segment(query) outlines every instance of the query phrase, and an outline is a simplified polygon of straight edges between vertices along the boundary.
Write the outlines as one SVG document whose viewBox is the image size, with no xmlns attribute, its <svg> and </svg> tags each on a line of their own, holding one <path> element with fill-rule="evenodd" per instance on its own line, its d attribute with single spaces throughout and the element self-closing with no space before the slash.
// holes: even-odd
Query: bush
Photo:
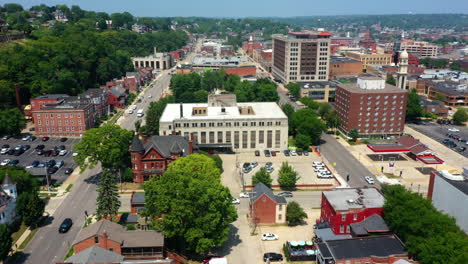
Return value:
<svg viewBox="0 0 468 264">
<path fill-rule="evenodd" d="M 290 226 L 298 225 L 298 224 L 302 223 L 302 221 L 308 217 L 308 216 L 300 206 L 297 202 L 293 201 L 288 204 L 287 209 L 286 216 L 286 220 Z"/>
<path fill-rule="evenodd" d="M 136 230 L 136 228 L 134 224 L 128 224 L 127 223 L 126 228 L 128 231 L 135 230 Z"/>
<path fill-rule="evenodd" d="M 291 261 L 290 260 L 290 255 L 288 250 L 287 243 L 284 243 L 283 246 L 283 253 L 285 257 L 287 262 Z"/>
<path fill-rule="evenodd" d="M 300 178 L 297 173 L 287 162 L 283 162 L 280 168 L 279 172 L 278 183 L 280 184 L 281 188 L 290 189 L 295 187 L 296 183 Z"/>
<path fill-rule="evenodd" d="M 271 187 L 272 179 L 270 175 L 265 168 L 261 168 L 260 170 L 256 172 L 254 176 L 252 178 L 252 185 L 256 186 L 255 185 L 260 182 L 264 184 L 269 187 Z"/>
</svg>

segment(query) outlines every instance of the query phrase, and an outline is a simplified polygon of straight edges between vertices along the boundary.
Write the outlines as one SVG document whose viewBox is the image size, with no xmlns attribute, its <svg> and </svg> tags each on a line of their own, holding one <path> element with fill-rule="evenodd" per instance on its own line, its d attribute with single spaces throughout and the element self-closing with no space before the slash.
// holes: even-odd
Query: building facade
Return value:
<svg viewBox="0 0 468 264">
<path fill-rule="evenodd" d="M 330 59 L 330 70 L 329 77 L 330 79 L 334 79 L 344 77 L 353 77 L 357 76 L 361 74 L 363 69 L 362 62 L 358 60 L 352 59 L 345 57 L 336 56 L 332 56 Z"/>
<path fill-rule="evenodd" d="M 320 221 L 323 222 L 328 222 L 334 234 L 342 235 L 345 234 L 350 234 L 350 224 L 357 223 L 375 214 L 382 216 L 383 211 L 384 197 L 376 188 L 352 189 L 343 188 L 322 192 L 321 210 Z"/>
<path fill-rule="evenodd" d="M 401 51 L 405 50 L 409 53 L 413 53 L 421 57 L 436 57 L 438 54 L 438 49 L 437 45 L 424 41 L 404 40 L 400 42 L 399 50 L 397 51 Z"/>
<path fill-rule="evenodd" d="M 13 182 L 7 173 L 4 178 L 0 187 L 0 224 L 11 224 L 17 218 L 16 211 L 16 201 L 18 194 L 17 195 L 16 183 Z"/>
<path fill-rule="evenodd" d="M 286 223 L 286 210 L 287 206 L 286 199 L 283 197 L 275 196 L 272 190 L 262 183 L 258 183 L 253 190 L 254 195 L 250 199 L 250 216 L 253 221 L 257 224 L 281 224 Z"/>
<path fill-rule="evenodd" d="M 336 87 L 336 83 L 326 81 L 328 82 L 303 82 L 299 83 L 301 88 L 300 93 L 300 97 L 307 97 L 312 99 L 317 102 L 326 103 L 334 101 Z"/>
<path fill-rule="evenodd" d="M 429 99 L 434 100 L 442 101 L 446 106 L 456 107 L 461 106 L 468 106 L 468 84 L 461 84 L 453 82 L 447 81 L 433 81 L 429 80 L 419 79 L 417 83 L 417 89 L 418 93 L 426 95 Z"/>
<path fill-rule="evenodd" d="M 289 35 L 273 35 L 273 47 L 272 72 L 274 77 L 284 83 L 304 81 L 328 81 L 330 49 L 330 40 L 331 34 L 327 32 L 289 32 Z"/>
<path fill-rule="evenodd" d="M 168 104 L 165 109 L 160 119 L 160 127 L 159 134 L 164 135 L 177 134 L 187 137 L 192 133 L 200 149 L 219 149 L 239 151 L 239 152 L 269 149 L 277 151 L 287 149 L 288 139 L 288 121 L 287 117 L 276 103 L 272 102 L 237 103 L 235 95 L 227 94 L 211 94 L 208 98 L 208 103 L 192 104 Z"/>
<path fill-rule="evenodd" d="M 392 54 L 370 54 L 354 52 L 346 52 L 346 56 L 349 58 L 363 62 L 362 63 L 362 70 L 366 72 L 368 65 L 391 65 L 392 63 Z"/>
<path fill-rule="evenodd" d="M 335 107 L 341 120 L 340 125 L 340 130 L 347 134 L 353 129 L 357 129 L 360 136 L 399 134 L 403 133 L 406 113 L 407 95 L 407 91 L 385 83 L 384 79 L 373 76 L 360 76 L 355 84 L 338 84 L 336 89 L 335 100 Z"/>
<path fill-rule="evenodd" d="M 135 68 L 145 67 L 149 67 L 153 69 L 154 70 L 163 70 L 171 68 L 173 65 L 173 58 L 174 57 L 169 54 L 165 53 L 160 53 L 156 52 L 156 48 L 154 48 L 154 54 L 144 57 L 132 57 L 132 61 Z"/>
</svg>

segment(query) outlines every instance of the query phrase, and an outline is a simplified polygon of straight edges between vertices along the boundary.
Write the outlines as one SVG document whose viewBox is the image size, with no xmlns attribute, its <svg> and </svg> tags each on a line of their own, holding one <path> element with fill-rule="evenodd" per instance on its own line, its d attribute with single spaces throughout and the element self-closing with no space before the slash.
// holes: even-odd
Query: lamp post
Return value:
<svg viewBox="0 0 468 264">
<path fill-rule="evenodd" d="M 48 194 L 50 195 L 50 186 L 48 172 L 48 166 L 49 160 L 47 160 L 44 167 L 45 171 L 45 173 L 47 185 Z"/>
</svg>

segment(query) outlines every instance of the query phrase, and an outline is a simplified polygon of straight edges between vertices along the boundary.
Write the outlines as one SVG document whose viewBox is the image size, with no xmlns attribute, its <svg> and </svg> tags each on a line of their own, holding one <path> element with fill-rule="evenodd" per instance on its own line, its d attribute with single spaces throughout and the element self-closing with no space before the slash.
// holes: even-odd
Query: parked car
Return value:
<svg viewBox="0 0 468 264">
<path fill-rule="evenodd" d="M 4 159 L 0 164 L 0 166 L 5 166 L 9 164 L 11 160 L 9 159 Z"/>
<path fill-rule="evenodd" d="M 289 158 L 290 154 L 289 150 L 284 150 L 284 154 L 287 158 L 288 156 Z"/>
<path fill-rule="evenodd" d="M 9 166 L 13 166 L 19 164 L 19 160 L 15 159 L 16 160 L 11 160 L 8 164 Z"/>
<path fill-rule="evenodd" d="M 315 161 L 313 162 L 312 163 L 313 167 L 314 165 L 318 165 L 323 166 L 323 164 L 324 163 Z"/>
<path fill-rule="evenodd" d="M 69 218 L 65 218 L 61 224 L 60 225 L 59 229 L 59 233 L 65 233 L 70 229 L 73 224 L 73 221 Z"/>
<path fill-rule="evenodd" d="M 283 256 L 281 254 L 277 253 L 269 252 L 270 253 L 265 253 L 263 257 L 264 262 L 271 261 L 283 261 Z"/>
<path fill-rule="evenodd" d="M 456 128 L 455 128 L 451 127 L 453 128 L 448 128 L 448 131 L 453 132 L 459 132 L 460 130 Z"/>
<path fill-rule="evenodd" d="M 60 142 L 64 142 L 67 141 L 68 138 L 64 137 L 63 136 L 60 140 Z"/>
<path fill-rule="evenodd" d="M 240 200 L 236 198 L 233 198 L 232 203 L 233 204 L 240 204 Z"/>
<path fill-rule="evenodd" d="M 64 173 L 68 175 L 69 174 L 73 173 L 74 169 L 73 171 L 73 168 L 68 168 L 66 169 L 65 169 Z"/>
<path fill-rule="evenodd" d="M 14 149 L 9 149 L 7 153 L 9 155 L 14 155 L 15 151 Z"/>
<path fill-rule="evenodd" d="M 12 137 L 9 135 L 5 135 L 2 137 L 3 140 L 7 140 Z"/>
<path fill-rule="evenodd" d="M 0 154 L 4 155 L 7 154 L 10 149 L 8 148 L 3 148 L 0 150 Z"/>
<path fill-rule="evenodd" d="M 280 192 L 282 193 L 278 193 L 277 196 L 284 197 L 293 197 L 293 194 L 290 192 Z"/>
<path fill-rule="evenodd" d="M 297 150 L 297 155 L 300 156 L 302 156 L 303 152 L 299 150 L 298 152 Z"/>
<path fill-rule="evenodd" d="M 375 182 L 373 178 L 374 177 L 369 176 L 365 176 L 365 179 L 368 184 L 374 184 Z"/>
<path fill-rule="evenodd" d="M 35 151 L 40 150 L 41 150 L 45 148 L 45 145 L 44 145 L 40 144 L 42 145 L 37 145 L 35 149 L 37 150 Z"/>
<path fill-rule="evenodd" d="M 18 145 L 14 148 L 15 152 L 17 150 L 19 150 L 23 148 L 23 145 Z"/>
<path fill-rule="evenodd" d="M 271 155 L 270 151 L 268 150 L 264 150 L 264 153 L 265 157 L 270 157 Z"/>
<path fill-rule="evenodd" d="M 274 170 L 274 168 L 272 167 L 267 167 L 265 168 L 267 172 L 271 174 Z"/>
<path fill-rule="evenodd" d="M 309 152 L 308 151 L 304 151 L 303 153 L 305 156 L 309 156 Z"/>
<path fill-rule="evenodd" d="M 30 145 L 23 145 L 22 150 L 25 151 L 29 150 L 31 147 Z"/>
<path fill-rule="evenodd" d="M 261 240 L 264 241 L 268 241 L 277 240 L 280 238 L 276 235 L 271 233 L 264 233 L 266 234 L 262 234 Z"/>
<path fill-rule="evenodd" d="M 53 160 L 49 160 L 47 163 L 47 167 L 51 167 L 55 165 L 56 163 L 56 161 L 52 159 Z"/>
<path fill-rule="evenodd" d="M 49 174 L 53 174 L 59 169 L 57 167 L 51 167 L 47 169 L 47 173 Z"/>
<path fill-rule="evenodd" d="M 54 167 L 60 168 L 64 165 L 64 161 L 62 160 L 61 160 L 57 162 Z"/>
<path fill-rule="evenodd" d="M 38 168 L 44 168 L 46 166 L 46 162 L 45 161 L 41 161 L 40 163 L 39 161 Z"/>
<path fill-rule="evenodd" d="M 49 137 L 46 136 L 42 138 L 42 142 L 43 140 L 44 142 L 49 140 Z"/>
<path fill-rule="evenodd" d="M 63 149 L 65 150 L 60 150 L 59 155 L 61 156 L 65 156 L 67 154 L 67 150 Z"/>
<path fill-rule="evenodd" d="M 37 167 L 39 165 L 39 161 L 38 160 L 34 160 L 31 164 L 32 167 Z"/>
<path fill-rule="evenodd" d="M 249 193 L 245 192 L 241 193 L 240 193 L 239 197 L 242 198 L 249 198 L 249 196 L 250 198 Z"/>
<path fill-rule="evenodd" d="M 204 263 L 209 263 L 212 259 L 221 258 L 223 257 L 217 256 L 208 256 L 204 258 L 202 262 L 202 263 L 206 264 Z"/>
<path fill-rule="evenodd" d="M 273 163 L 272 165 L 272 162 L 266 162 L 265 167 L 267 168 L 268 167 L 272 167 Z"/>
<path fill-rule="evenodd" d="M 55 149 L 52 149 L 51 151 L 51 155 L 55 157 L 59 155 L 59 151 Z"/>
<path fill-rule="evenodd" d="M 290 153 L 292 156 L 296 156 L 297 154 L 295 150 L 291 150 Z"/>
<path fill-rule="evenodd" d="M 28 141 L 31 140 L 31 135 L 26 135 L 22 137 L 23 142 L 24 141 Z"/>
<path fill-rule="evenodd" d="M 23 154 L 24 152 L 24 150 L 22 149 L 18 149 L 20 150 L 15 150 L 15 151 L 13 155 L 15 156 L 19 156 Z"/>
<path fill-rule="evenodd" d="M 466 150 L 466 147 L 461 147 L 457 150 L 460 152 L 462 152 Z"/>
<path fill-rule="evenodd" d="M 254 168 L 258 166 L 258 162 L 251 162 L 250 165 L 251 168 Z"/>
</svg>

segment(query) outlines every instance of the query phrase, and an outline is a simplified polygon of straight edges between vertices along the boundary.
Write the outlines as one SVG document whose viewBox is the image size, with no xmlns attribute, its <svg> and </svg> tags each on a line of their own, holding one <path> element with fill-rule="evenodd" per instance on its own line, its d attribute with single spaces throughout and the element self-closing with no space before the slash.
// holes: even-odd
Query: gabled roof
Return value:
<svg viewBox="0 0 468 264">
<path fill-rule="evenodd" d="M 131 204 L 145 204 L 145 193 L 137 193 L 137 192 L 133 194 L 131 200 Z"/>
<path fill-rule="evenodd" d="M 130 148 L 130 152 L 143 152 L 145 149 L 142 142 L 141 141 L 138 136 L 139 135 L 135 135 L 131 143 Z"/>
<path fill-rule="evenodd" d="M 277 196 L 273 193 L 271 189 L 269 188 L 264 184 L 260 182 L 256 184 L 253 190 L 254 195 L 253 195 L 251 199 L 251 203 L 253 203 L 257 200 L 264 194 L 266 195 L 274 201 L 279 204 L 286 204 L 286 199 L 283 197 Z"/>
<path fill-rule="evenodd" d="M 8 187 L 15 184 L 12 180 L 8 173 L 6 174 L 5 175 L 2 182 L 1 187 Z"/>
<path fill-rule="evenodd" d="M 73 244 L 76 244 L 85 240 L 91 237 L 98 236 L 103 236 L 104 233 L 107 233 L 108 239 L 116 242 L 122 245 L 123 239 L 121 233 L 125 231 L 121 225 L 112 222 L 106 219 L 103 219 L 81 230 Z"/>
<path fill-rule="evenodd" d="M 159 154 L 166 158 L 170 157 L 172 153 L 182 153 L 182 156 L 186 156 L 190 154 L 189 151 L 189 144 L 188 140 L 184 137 L 176 135 L 172 135 L 168 136 L 153 136 L 147 139 L 147 140 L 143 145 L 146 155 L 151 149 L 155 149 Z"/>
<path fill-rule="evenodd" d="M 360 222 L 356 223 L 350 224 L 350 226 L 352 233 L 359 236 L 364 235 L 369 235 L 369 233 L 375 233 L 390 232 L 389 228 L 382 217 L 381 216 L 377 214 L 373 214 L 373 215 Z"/>
<path fill-rule="evenodd" d="M 125 260 L 123 256 L 109 250 L 96 246 L 91 247 L 86 249 L 70 257 L 65 261 L 68 263 L 75 263 L 79 264 L 84 263 L 119 263 Z"/>
</svg>

